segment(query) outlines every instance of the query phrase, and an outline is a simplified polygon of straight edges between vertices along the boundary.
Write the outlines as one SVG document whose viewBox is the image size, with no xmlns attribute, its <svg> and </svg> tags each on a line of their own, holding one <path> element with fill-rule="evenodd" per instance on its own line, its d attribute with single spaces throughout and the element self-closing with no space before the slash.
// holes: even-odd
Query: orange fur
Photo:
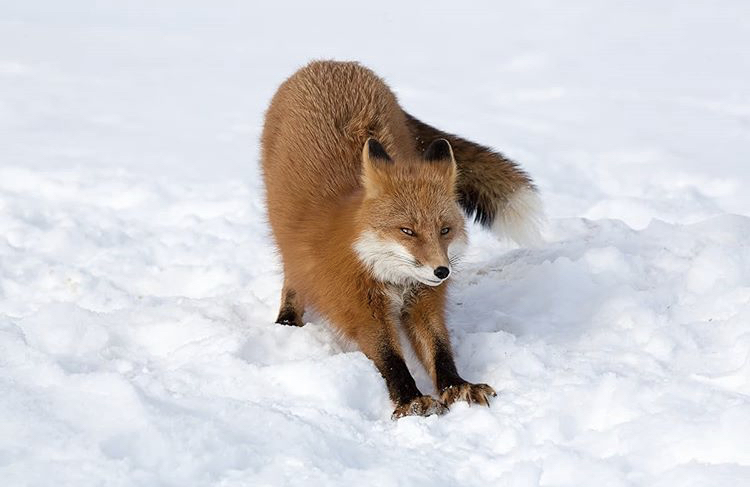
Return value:
<svg viewBox="0 0 750 487">
<path fill-rule="evenodd" d="M 462 178 L 449 143 L 441 139 L 419 150 L 408 119 L 388 86 L 372 72 L 356 63 L 313 62 L 282 83 L 267 111 L 262 138 L 262 160 L 269 219 L 283 262 L 284 288 L 278 323 L 301 325 L 305 306 L 313 306 L 347 337 L 355 341 L 383 374 L 396 407 L 394 415 L 442 413 L 444 404 L 420 393 L 404 364 L 396 330 L 402 325 L 446 402 L 458 394 L 446 396 L 447 390 L 480 388 L 489 386 L 467 384 L 455 371 L 443 315 L 446 283 L 441 275 L 451 268 L 451 245 L 465 240 L 464 222 L 456 189 Z"/>
</svg>

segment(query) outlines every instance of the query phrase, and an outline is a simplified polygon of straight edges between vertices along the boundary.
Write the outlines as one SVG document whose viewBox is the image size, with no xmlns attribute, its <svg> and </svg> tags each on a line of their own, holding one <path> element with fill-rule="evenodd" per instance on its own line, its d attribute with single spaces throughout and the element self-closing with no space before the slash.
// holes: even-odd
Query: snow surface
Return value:
<svg viewBox="0 0 750 487">
<path fill-rule="evenodd" d="M 430 2 L 324 3 L 254 5 L 250 2 L 3 2 L 0 6 L 0 480 L 3 486 L 299 485 L 616 486 L 750 486 L 750 74 L 749 2 Z M 468 379 L 490 383 L 500 393 L 489 409 L 458 404 L 444 417 L 389 419 L 391 408 L 382 379 L 363 354 L 344 348 L 317 316 L 301 330 L 273 325 L 282 280 L 264 219 L 257 163 L 262 112 L 279 82 L 311 58 L 360 59 L 387 79 L 410 111 L 428 122 L 498 148 L 520 161 L 539 183 L 550 220 L 543 245 L 532 249 L 510 248 L 475 227 L 467 260 L 452 279 L 449 320 L 459 368 Z M 421 388 L 431 391 L 424 371 L 414 371 Z"/>
</svg>

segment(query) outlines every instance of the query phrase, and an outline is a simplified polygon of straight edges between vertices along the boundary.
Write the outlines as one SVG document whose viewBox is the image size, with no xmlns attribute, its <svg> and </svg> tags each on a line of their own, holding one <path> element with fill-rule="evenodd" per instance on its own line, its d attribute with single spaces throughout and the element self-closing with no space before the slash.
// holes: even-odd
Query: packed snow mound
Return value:
<svg viewBox="0 0 750 487">
<path fill-rule="evenodd" d="M 391 408 L 383 380 L 363 354 L 345 349 L 318 317 L 300 329 L 273 324 L 281 282 L 256 193 L 244 183 L 186 184 L 147 179 L 120 171 L 69 172 L 0 169 L 0 221 L 3 301 L 0 309 L 1 469 L 7 485 L 46 485 L 53 473 L 56 485 L 87 485 L 105 477 L 109 485 L 384 485 L 428 483 L 447 485 L 681 485 L 703 485 L 750 476 L 750 361 L 750 256 L 748 216 L 724 215 L 686 226 L 656 221 L 638 231 L 617 220 L 554 219 L 547 229 L 547 243 L 539 248 L 510 250 L 474 228 L 474 245 L 453 280 L 448 319 L 459 368 L 468 379 L 490 383 L 500 392 L 489 409 L 456 404 L 445 417 L 389 419 Z M 425 373 L 411 360 L 421 389 L 432 391 Z"/>
</svg>

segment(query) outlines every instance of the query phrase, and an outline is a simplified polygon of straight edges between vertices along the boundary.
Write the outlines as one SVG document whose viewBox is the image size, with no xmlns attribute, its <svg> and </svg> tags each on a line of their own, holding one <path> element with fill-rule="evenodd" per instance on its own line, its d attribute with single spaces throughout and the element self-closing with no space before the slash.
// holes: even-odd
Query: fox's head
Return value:
<svg viewBox="0 0 750 487">
<path fill-rule="evenodd" d="M 455 194 L 457 171 L 451 147 L 446 139 L 438 139 L 431 143 L 422 156 L 416 160 L 393 160 L 379 142 L 371 138 L 364 145 L 362 156 L 362 181 L 365 195 L 360 213 L 361 232 L 353 246 L 359 257 L 372 271 L 378 280 L 402 284 L 417 281 L 430 286 L 440 285 L 450 275 L 453 266 L 466 244 L 465 222 Z"/>
</svg>

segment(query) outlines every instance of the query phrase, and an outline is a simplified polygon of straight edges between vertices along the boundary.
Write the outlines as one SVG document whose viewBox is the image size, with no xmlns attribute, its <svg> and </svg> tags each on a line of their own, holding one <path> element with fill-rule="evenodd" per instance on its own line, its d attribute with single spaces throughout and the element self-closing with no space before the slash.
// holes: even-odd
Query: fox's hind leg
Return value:
<svg viewBox="0 0 750 487">
<path fill-rule="evenodd" d="M 449 406 L 453 403 L 460 400 L 473 404 L 489 406 L 490 397 L 496 396 L 494 389 L 486 384 L 473 384 L 466 381 L 458 374 L 453 357 L 449 335 L 444 322 L 444 306 L 446 285 L 435 287 L 418 286 L 406 297 L 401 315 L 402 324 L 417 355 L 431 376 L 442 402 Z"/>
<path fill-rule="evenodd" d="M 304 301 L 300 295 L 285 281 L 282 293 L 281 307 L 277 318 L 276 323 L 284 325 L 295 326 L 300 327 L 304 325 L 302 318 L 304 314 Z"/>
</svg>

